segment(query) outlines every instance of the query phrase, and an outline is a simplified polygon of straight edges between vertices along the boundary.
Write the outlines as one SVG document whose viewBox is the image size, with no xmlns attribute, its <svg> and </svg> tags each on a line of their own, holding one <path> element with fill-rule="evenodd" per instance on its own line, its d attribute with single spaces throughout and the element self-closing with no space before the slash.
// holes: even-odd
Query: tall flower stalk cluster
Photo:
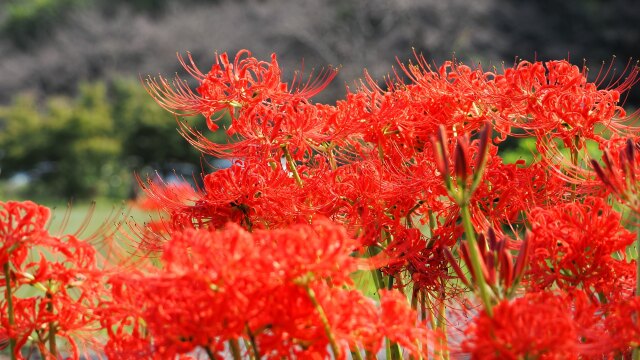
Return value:
<svg viewBox="0 0 640 360">
<path fill-rule="evenodd" d="M 333 106 L 310 101 L 337 75 L 333 69 L 283 82 L 276 56 L 262 62 L 243 49 L 231 60 L 227 54 L 219 55 L 208 73 L 200 70 L 190 56 L 179 60 L 198 85 L 194 90 L 185 79 L 148 78 L 147 89 L 160 105 L 177 116 L 180 133 L 202 153 L 233 160 L 231 167 L 204 174 L 200 186 L 144 182 L 146 207 L 162 214 L 160 219 L 138 227 L 127 248 L 96 251 L 75 236 L 51 237 L 44 229 L 47 210 L 32 203 L 5 203 L 0 221 L 1 259 L 5 270 L 1 343 L 7 343 L 16 359 L 22 345 L 31 340 L 50 359 L 62 354 L 58 342 L 78 358 L 77 339 L 86 339 L 111 359 L 240 358 L 361 359 L 451 359 L 470 355 L 475 359 L 640 359 L 640 316 L 637 225 L 640 154 L 636 114 L 627 115 L 622 107 L 626 92 L 638 81 L 638 69 L 630 65 L 619 75 L 606 66 L 590 81 L 587 70 L 563 61 L 519 62 L 512 67 L 487 71 L 451 61 L 435 69 L 421 56 L 401 66 L 381 85 L 365 73 L 364 79 Z M 217 144 L 179 118 L 203 114 L 210 131 L 219 131 L 221 116 L 230 115 L 229 143 Z M 505 139 L 535 138 L 534 160 L 508 163 L 502 159 Z M 18 295 L 22 287 L 42 289 L 37 295 Z"/>
</svg>

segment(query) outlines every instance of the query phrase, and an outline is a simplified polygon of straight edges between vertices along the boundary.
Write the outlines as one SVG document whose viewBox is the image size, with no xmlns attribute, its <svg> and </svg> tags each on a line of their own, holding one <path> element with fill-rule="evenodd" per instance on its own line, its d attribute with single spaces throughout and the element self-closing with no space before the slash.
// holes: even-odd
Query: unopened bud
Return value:
<svg viewBox="0 0 640 360">
<path fill-rule="evenodd" d="M 469 169 L 468 162 L 468 147 L 465 141 L 459 138 L 455 148 L 455 173 L 457 182 L 459 187 L 463 189 L 467 187 L 468 169 Z"/>
</svg>

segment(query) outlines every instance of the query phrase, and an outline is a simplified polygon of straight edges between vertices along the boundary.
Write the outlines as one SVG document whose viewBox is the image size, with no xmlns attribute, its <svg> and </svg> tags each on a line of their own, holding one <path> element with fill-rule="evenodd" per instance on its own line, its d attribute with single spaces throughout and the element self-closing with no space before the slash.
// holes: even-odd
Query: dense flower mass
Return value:
<svg viewBox="0 0 640 360">
<path fill-rule="evenodd" d="M 596 348 L 597 344 L 587 342 L 596 340 L 584 335 L 588 333 L 579 319 L 586 316 L 594 318 L 593 309 L 580 304 L 584 299 L 584 293 L 575 293 L 570 296 L 548 292 L 532 292 L 514 300 L 501 302 L 495 307 L 493 316 L 488 316 L 486 312 L 479 314 L 472 324 L 466 329 L 467 337 L 462 345 L 463 351 L 470 353 L 474 359 L 521 359 L 525 358 L 544 359 L 578 359 L 580 354 L 587 355 Z"/>
<path fill-rule="evenodd" d="M 29 341 L 35 338 L 35 343 L 43 357 L 49 358 L 55 356 L 57 343 L 65 344 L 75 359 L 81 354 L 79 346 L 95 346 L 95 336 L 92 334 L 100 329 L 97 318 L 93 312 L 96 308 L 99 300 L 108 293 L 104 285 L 105 270 L 98 267 L 96 250 L 88 242 L 80 240 L 73 235 L 55 236 L 51 235 L 46 228 L 50 213 L 48 208 L 28 201 L 0 203 L 0 222 L 4 276 L 0 281 L 0 285 L 4 290 L 4 300 L 1 304 L 0 323 L 8 336 L 13 356 L 21 358 L 18 350 Z"/>
<path fill-rule="evenodd" d="M 179 61 L 198 84 L 193 90 L 185 79 L 148 79 L 147 89 L 160 105 L 177 116 L 204 115 L 209 131 L 218 131 L 223 117 L 229 117 L 228 142 L 220 144 L 181 121 L 178 129 L 189 143 L 206 154 L 231 159 L 230 167 L 203 174 L 195 187 L 187 183 L 165 183 L 161 178 L 140 182 L 147 195 L 137 203 L 152 213 L 149 223 L 134 225 L 97 249 L 77 235 L 51 235 L 46 228 L 50 210 L 31 202 L 0 202 L 0 287 L 5 295 L 0 302 L 0 348 L 7 347 L 13 359 L 23 358 L 31 346 L 45 358 L 78 357 L 89 347 L 113 359 L 374 359 L 383 354 L 388 359 L 448 359 L 454 356 L 477 359 L 609 359 L 640 358 L 637 252 L 639 165 L 637 115 L 625 113 L 622 98 L 639 77 L 637 67 L 629 67 L 616 79 L 606 67 L 591 81 L 586 70 L 564 60 L 515 63 L 513 67 L 490 71 L 452 61 L 433 68 L 423 56 L 403 65 L 381 85 L 365 73 L 364 79 L 333 105 L 311 101 L 336 75 L 334 68 L 286 82 L 275 55 L 263 62 L 244 49 L 233 58 L 223 52 L 207 73 L 200 70 L 190 56 Z M 536 151 L 530 159 L 508 160 L 505 140 L 534 142 Z M 597 143 L 603 160 L 593 158 L 586 149 Z"/>
<path fill-rule="evenodd" d="M 624 282 L 626 273 L 632 273 L 635 268 L 624 259 L 625 249 L 633 243 L 635 236 L 621 225 L 620 215 L 601 199 L 589 197 L 584 199 L 582 203 L 567 203 L 547 209 L 536 208 L 529 215 L 533 237 L 530 281 L 533 288 L 546 289 L 556 286 L 565 289 L 579 288 L 594 289 L 596 293 L 613 295 L 634 289 Z"/>
<path fill-rule="evenodd" d="M 156 269 L 147 274 L 135 273 L 115 275 L 110 281 L 115 290 L 113 301 L 105 305 L 110 312 L 123 314 L 121 318 L 113 317 L 109 327 L 121 328 L 130 322 L 133 315 L 138 323 L 144 323 L 152 340 L 141 338 L 135 347 L 145 349 L 156 358 L 168 358 L 191 351 L 198 346 L 214 353 L 224 350 L 223 342 L 243 340 L 254 342 L 261 355 L 270 358 L 314 356 L 326 357 L 329 343 L 325 326 L 329 326 L 341 352 L 359 344 L 369 351 L 378 352 L 385 334 L 390 338 L 398 336 L 398 341 L 408 342 L 414 354 L 427 353 L 418 345 L 430 342 L 429 331 L 425 328 L 414 328 L 417 317 L 403 298 L 385 295 L 381 307 L 356 290 L 346 290 L 341 287 L 352 283 L 349 276 L 357 266 L 356 259 L 350 255 L 356 244 L 343 229 L 325 220 L 315 220 L 312 225 L 297 225 L 279 230 L 257 230 L 251 233 L 232 223 L 219 231 L 190 229 L 174 233 L 164 249 L 162 257 L 164 269 Z M 404 320 L 393 325 L 398 331 L 388 331 L 389 319 Z M 115 332 L 110 342 L 120 343 L 121 334 Z M 416 335 L 402 338 L 400 330 Z M 108 344 L 108 348 L 118 347 Z"/>
</svg>

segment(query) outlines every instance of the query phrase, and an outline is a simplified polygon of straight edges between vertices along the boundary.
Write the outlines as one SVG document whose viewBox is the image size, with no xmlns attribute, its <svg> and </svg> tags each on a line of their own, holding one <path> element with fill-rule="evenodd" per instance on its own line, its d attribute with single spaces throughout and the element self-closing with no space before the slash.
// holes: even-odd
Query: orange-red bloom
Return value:
<svg viewBox="0 0 640 360">
<path fill-rule="evenodd" d="M 601 199 L 591 197 L 584 200 L 584 203 L 567 203 L 546 209 L 536 208 L 529 214 L 532 236 L 529 284 L 536 289 L 547 289 L 555 284 L 564 290 L 579 287 L 586 289 L 592 288 L 597 292 L 614 295 L 627 287 L 621 283 L 629 266 L 625 260 L 619 260 L 613 257 L 614 253 L 623 254 L 627 246 L 634 242 L 635 236 L 620 224 L 621 216 Z"/>
<path fill-rule="evenodd" d="M 49 209 L 29 201 L 21 202 L 10 201 L 8 202 L 0 202 L 0 265 L 5 265 L 8 261 L 12 261 L 16 267 L 19 267 L 25 259 L 28 252 L 29 247 L 35 245 L 44 238 L 48 236 L 45 226 L 49 219 L 50 215 Z"/>
<path fill-rule="evenodd" d="M 575 314 L 577 310 L 588 312 L 590 310 L 579 307 L 572 308 L 570 298 L 548 292 L 528 293 L 522 297 L 511 301 L 504 300 L 494 307 L 492 317 L 483 311 L 478 315 L 465 331 L 466 337 L 461 346 L 463 352 L 470 353 L 473 359 L 496 359 L 515 360 L 524 358 L 547 359 L 577 359 L 581 353 L 589 354 L 594 349 L 581 343 L 583 332 L 580 322 L 575 320 L 584 314 Z M 593 309 L 589 316 L 594 320 Z M 577 295 L 578 300 L 584 298 Z"/>
</svg>

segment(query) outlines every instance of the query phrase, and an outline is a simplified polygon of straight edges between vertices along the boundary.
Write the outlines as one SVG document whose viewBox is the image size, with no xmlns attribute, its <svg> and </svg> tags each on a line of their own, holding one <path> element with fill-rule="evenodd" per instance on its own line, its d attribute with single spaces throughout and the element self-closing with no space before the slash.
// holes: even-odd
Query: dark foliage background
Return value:
<svg viewBox="0 0 640 360">
<path fill-rule="evenodd" d="M 377 79 L 382 79 L 398 61 L 412 59 L 412 48 L 437 63 L 455 57 L 467 63 L 481 63 L 484 68 L 513 64 L 516 57 L 531 60 L 568 58 L 577 65 L 586 62 L 594 76 L 604 61 L 609 63 L 615 54 L 618 72 L 640 56 L 640 2 L 629 0 L 541 0 L 449 0 L 247 0 L 243 1 L 221 0 L 4 0 L 0 5 L 0 167 L 0 181 L 5 180 L 0 195 L 10 197 L 15 195 L 7 180 L 18 174 L 26 174 L 30 184 L 20 190 L 25 197 L 37 192 L 62 196 L 127 196 L 132 171 L 182 163 L 199 164 L 199 159 L 176 134 L 174 119 L 156 108 L 141 88 L 138 78 L 159 73 L 169 75 L 181 71 L 174 54 L 191 51 L 203 70 L 210 66 L 216 51 L 233 53 L 242 48 L 250 49 L 257 57 L 268 58 L 272 52 L 277 53 L 281 64 L 290 75 L 304 63 L 305 70 L 331 65 L 340 67 L 339 76 L 317 101 L 331 102 L 344 95 L 346 85 L 353 85 L 365 67 Z M 636 108 L 640 97 L 637 89 L 626 103 Z"/>
</svg>

